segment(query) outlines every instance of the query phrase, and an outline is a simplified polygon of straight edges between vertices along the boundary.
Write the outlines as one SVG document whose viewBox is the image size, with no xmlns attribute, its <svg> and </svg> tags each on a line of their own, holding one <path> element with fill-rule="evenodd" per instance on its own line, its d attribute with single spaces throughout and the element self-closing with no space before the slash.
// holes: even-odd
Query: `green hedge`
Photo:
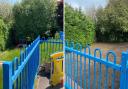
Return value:
<svg viewBox="0 0 128 89">
<path fill-rule="evenodd" d="M 65 36 L 66 40 L 69 40 L 80 43 L 84 46 L 87 44 L 90 44 L 94 42 L 95 30 L 94 24 L 92 20 L 84 14 L 81 10 L 75 9 L 70 6 L 66 4 L 65 7 Z"/>
</svg>

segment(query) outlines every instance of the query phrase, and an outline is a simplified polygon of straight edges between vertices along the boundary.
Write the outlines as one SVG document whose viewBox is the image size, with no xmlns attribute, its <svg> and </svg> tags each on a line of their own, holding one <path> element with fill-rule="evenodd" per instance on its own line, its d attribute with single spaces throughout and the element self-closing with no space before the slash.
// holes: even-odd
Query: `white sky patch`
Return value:
<svg viewBox="0 0 128 89">
<path fill-rule="evenodd" d="M 92 7 L 96 7 L 96 8 L 101 6 L 104 7 L 107 5 L 108 1 L 109 0 L 65 0 L 65 2 L 69 4 L 73 7 L 77 8 L 81 7 L 81 8 L 86 10 L 87 9 Z"/>
<path fill-rule="evenodd" d="M 22 1 L 23 0 L 0 0 L 0 3 L 5 2 L 12 4 L 18 3 Z"/>
</svg>

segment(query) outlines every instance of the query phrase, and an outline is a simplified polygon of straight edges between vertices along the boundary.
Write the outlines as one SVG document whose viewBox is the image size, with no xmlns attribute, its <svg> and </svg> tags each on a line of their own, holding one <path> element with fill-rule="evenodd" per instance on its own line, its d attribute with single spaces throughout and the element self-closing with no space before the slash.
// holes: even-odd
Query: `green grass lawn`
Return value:
<svg viewBox="0 0 128 89">
<path fill-rule="evenodd" d="M 15 49 L 10 49 L 0 53 L 0 61 L 10 61 L 14 59 L 14 57 L 19 57 L 20 53 L 20 49 L 18 48 L 13 48 Z"/>
<path fill-rule="evenodd" d="M 3 52 L 0 52 L 0 61 L 11 61 L 15 58 L 13 57 L 19 57 L 20 53 L 20 49 L 16 48 L 12 49 L 9 49 Z M 2 88 L 3 82 L 2 84 L 3 81 L 3 77 L 2 79 L 3 74 L 2 76 L 3 72 L 2 71 L 2 66 L 0 66 L 0 89 L 4 89 Z"/>
</svg>

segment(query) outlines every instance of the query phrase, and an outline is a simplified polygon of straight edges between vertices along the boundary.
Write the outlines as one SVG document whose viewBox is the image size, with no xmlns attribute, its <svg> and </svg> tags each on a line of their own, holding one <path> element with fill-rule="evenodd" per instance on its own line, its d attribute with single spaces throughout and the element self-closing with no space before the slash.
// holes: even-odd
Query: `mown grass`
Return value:
<svg viewBox="0 0 128 89">
<path fill-rule="evenodd" d="M 18 48 L 12 48 L 14 49 L 9 49 L 5 51 L 0 53 L 0 61 L 11 61 L 15 58 L 13 57 L 19 57 L 20 53 L 20 49 Z M 2 65 L 0 65 L 0 89 L 4 89 L 2 88 L 3 86 L 2 87 L 3 84 L 3 76 L 2 78 L 3 74 Z"/>
<path fill-rule="evenodd" d="M 3 52 L 1 52 L 0 57 L 0 61 L 9 61 L 13 60 L 14 57 L 19 57 L 20 53 L 20 49 L 18 48 L 13 48 L 15 49 L 10 49 Z"/>
</svg>

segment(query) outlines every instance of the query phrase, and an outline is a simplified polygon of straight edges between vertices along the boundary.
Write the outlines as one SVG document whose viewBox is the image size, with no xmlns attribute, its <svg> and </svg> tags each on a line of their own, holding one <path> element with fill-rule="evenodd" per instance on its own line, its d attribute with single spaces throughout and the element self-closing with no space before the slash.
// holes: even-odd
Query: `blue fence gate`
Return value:
<svg viewBox="0 0 128 89">
<path fill-rule="evenodd" d="M 126 52 L 122 52 L 122 56 L 120 61 L 118 60 L 117 60 L 115 52 L 111 51 L 110 51 L 107 53 L 105 58 L 102 57 L 103 54 L 102 54 L 101 50 L 97 48 L 95 49 L 93 55 L 92 52 L 89 46 L 87 46 L 84 48 L 79 44 L 75 44 L 72 42 L 66 42 L 65 47 L 65 85 L 66 89 L 128 89 L 128 51 Z M 110 56 L 111 54 L 112 58 Z"/>
</svg>

